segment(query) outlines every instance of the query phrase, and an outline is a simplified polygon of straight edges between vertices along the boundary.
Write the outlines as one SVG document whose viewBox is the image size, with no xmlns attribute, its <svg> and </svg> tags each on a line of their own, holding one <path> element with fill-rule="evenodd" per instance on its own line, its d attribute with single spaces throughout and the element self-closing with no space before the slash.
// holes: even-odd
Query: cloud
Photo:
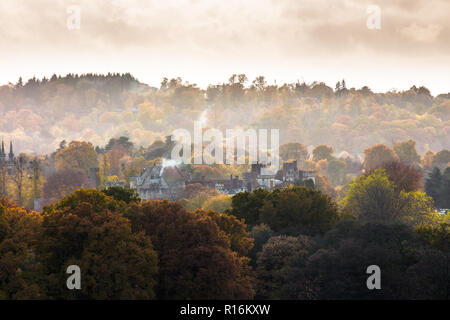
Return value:
<svg viewBox="0 0 450 320">
<path fill-rule="evenodd" d="M 161 79 L 164 74 L 192 76 L 191 82 L 207 83 L 215 80 L 219 73 L 222 80 L 229 73 L 243 71 L 251 73 L 272 74 L 290 80 L 295 77 L 293 70 L 302 70 L 302 76 L 313 74 L 313 65 L 334 67 L 319 72 L 315 80 L 324 74 L 330 78 L 337 73 L 344 73 L 344 69 L 336 71 L 340 65 L 346 65 L 350 74 L 355 74 L 366 61 L 376 59 L 387 68 L 401 60 L 406 64 L 415 59 L 414 66 L 419 68 L 424 56 L 431 57 L 439 64 L 450 55 L 450 21 L 447 17 L 450 10 L 450 0 L 334 0 L 245 0 L 168 0 L 164 1 L 126 0 L 1 0 L 0 5 L 0 60 L 12 62 L 2 70 L 1 82 L 15 81 L 21 73 L 25 75 L 73 72 L 130 71 L 149 81 Z M 381 30 L 369 30 L 366 25 L 367 6 L 375 3 L 381 8 Z M 67 29 L 67 6 L 78 5 L 81 10 L 80 30 Z M 430 67 L 424 61 L 422 67 Z M 404 61 L 405 54 L 410 61 Z"/>
<path fill-rule="evenodd" d="M 409 38 L 415 41 L 420 42 L 432 43 L 436 40 L 442 31 L 443 27 L 439 25 L 430 24 L 425 26 L 421 26 L 416 23 L 412 23 L 412 24 L 406 27 L 402 28 L 400 32 Z"/>
</svg>

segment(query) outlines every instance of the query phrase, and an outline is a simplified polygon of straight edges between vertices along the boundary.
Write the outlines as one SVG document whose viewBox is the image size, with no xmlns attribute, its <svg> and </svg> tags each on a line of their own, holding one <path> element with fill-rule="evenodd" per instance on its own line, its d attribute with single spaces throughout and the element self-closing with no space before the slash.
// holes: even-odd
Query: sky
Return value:
<svg viewBox="0 0 450 320">
<path fill-rule="evenodd" d="M 450 0 L 244 0 L 162 0 L 158 1 L 140 0 L 0 0 L 0 84 L 15 83 L 20 78 L 49 77 L 53 74 L 86 73 L 130 72 L 142 82 L 158 87 L 163 77 L 178 77 L 204 88 L 209 84 L 225 83 L 230 75 L 244 73 L 251 79 L 264 74 L 269 84 L 322 81 L 334 88 L 336 82 L 345 78 L 348 87 L 368 86 L 377 92 L 409 89 L 412 85 L 428 87 L 434 95 L 450 92 Z"/>
</svg>

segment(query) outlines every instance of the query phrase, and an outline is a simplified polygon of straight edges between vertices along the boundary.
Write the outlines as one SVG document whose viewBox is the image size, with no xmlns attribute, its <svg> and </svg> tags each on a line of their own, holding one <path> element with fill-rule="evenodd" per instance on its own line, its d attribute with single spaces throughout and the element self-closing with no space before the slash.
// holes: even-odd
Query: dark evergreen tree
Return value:
<svg viewBox="0 0 450 320">
<path fill-rule="evenodd" d="M 431 173 L 425 183 L 425 189 L 426 193 L 434 199 L 436 207 L 441 207 L 441 187 L 443 178 L 439 168 L 435 167 L 434 167 Z"/>
</svg>

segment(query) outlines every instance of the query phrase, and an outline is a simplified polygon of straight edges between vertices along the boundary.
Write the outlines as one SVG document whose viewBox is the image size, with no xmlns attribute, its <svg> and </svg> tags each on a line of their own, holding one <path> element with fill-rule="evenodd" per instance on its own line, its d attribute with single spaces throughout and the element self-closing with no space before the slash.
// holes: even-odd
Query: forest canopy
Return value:
<svg viewBox="0 0 450 320">
<path fill-rule="evenodd" d="M 308 146 L 326 144 L 338 153 L 344 151 L 361 156 L 364 149 L 374 144 L 392 145 L 401 141 L 415 140 L 418 153 L 424 153 L 428 150 L 435 152 L 450 148 L 450 94 L 432 96 L 428 88 L 412 86 L 409 90 L 374 93 L 367 86 L 359 89 L 345 87 L 345 81 L 334 89 L 321 82 L 305 83 L 268 84 L 263 75 L 252 80 L 243 75 L 232 75 L 228 81 L 202 88 L 181 79 L 163 79 L 159 88 L 152 87 L 140 82 L 130 74 L 109 74 L 105 75 L 89 74 L 69 74 L 65 76 L 54 75 L 49 79 L 31 79 L 0 87 L 0 137 L 6 140 L 14 140 L 17 150 L 29 153 L 48 153 L 58 148 L 60 141 L 87 141 L 96 146 L 105 146 L 112 137 L 126 136 L 138 146 L 148 146 L 157 140 L 161 140 L 178 128 L 192 130 L 194 121 L 206 110 L 206 125 L 220 129 L 240 127 L 269 128 L 281 128 L 281 143 L 296 142 Z M 403 150 L 402 157 L 408 155 Z"/>
</svg>

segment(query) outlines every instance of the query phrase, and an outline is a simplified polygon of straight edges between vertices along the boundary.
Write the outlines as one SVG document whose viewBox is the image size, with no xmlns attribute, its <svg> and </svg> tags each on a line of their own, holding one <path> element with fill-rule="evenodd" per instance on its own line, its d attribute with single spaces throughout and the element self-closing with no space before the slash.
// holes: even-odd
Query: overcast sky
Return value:
<svg viewBox="0 0 450 320">
<path fill-rule="evenodd" d="M 162 77 L 179 77 L 203 87 L 210 83 L 225 82 L 232 73 L 246 73 L 250 79 L 263 74 L 271 83 L 323 81 L 332 86 L 344 77 L 349 88 L 367 85 L 375 91 L 384 91 L 394 88 L 402 90 L 414 85 L 426 85 L 434 94 L 450 92 L 450 0 L 244 0 L 163 0 L 159 1 L 137 0 L 0 0 L 0 85 L 16 81 L 21 75 L 25 80 L 34 75 L 38 77 L 70 73 L 85 73 L 130 72 L 143 82 L 158 87 Z M 367 20 L 374 15 L 367 12 L 368 5 L 377 4 L 381 11 L 381 29 L 368 29 Z M 73 5 L 81 9 L 79 29 L 70 29 L 74 24 Z"/>
</svg>

